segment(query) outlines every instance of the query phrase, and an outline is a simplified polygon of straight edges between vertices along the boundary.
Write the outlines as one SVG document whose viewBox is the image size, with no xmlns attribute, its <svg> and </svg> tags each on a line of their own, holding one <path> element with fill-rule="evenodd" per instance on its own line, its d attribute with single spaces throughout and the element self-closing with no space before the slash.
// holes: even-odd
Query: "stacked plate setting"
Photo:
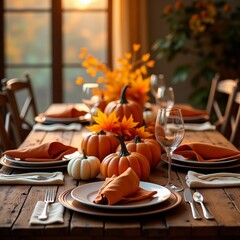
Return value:
<svg viewBox="0 0 240 240">
<path fill-rule="evenodd" d="M 1 158 L 0 162 L 2 165 L 13 168 L 22 169 L 28 169 L 35 170 L 44 169 L 61 168 L 65 168 L 70 160 L 71 159 L 65 159 L 53 161 L 46 162 L 30 162 L 19 159 L 13 158 L 6 155 L 5 155 Z"/>
<path fill-rule="evenodd" d="M 236 168 L 240 166 L 240 162 L 239 159 L 224 160 L 215 162 L 210 162 L 204 161 L 206 162 L 200 162 L 196 160 L 192 159 L 187 159 L 182 156 L 177 154 L 173 154 L 172 161 L 172 166 L 179 167 L 187 169 L 191 169 L 210 170 L 224 170 L 229 169 Z M 168 163 L 167 157 L 166 154 L 163 154 L 162 156 L 162 160 L 167 163 Z"/>
<path fill-rule="evenodd" d="M 95 182 L 82 185 L 72 189 L 67 190 L 60 194 L 59 198 L 59 202 L 64 206 L 69 209 L 79 212 L 83 213 L 97 216 L 120 217 L 132 217 L 141 216 L 159 213 L 169 210 L 177 206 L 181 201 L 181 196 L 177 193 L 172 193 L 166 188 L 159 185 L 147 182 L 140 182 L 140 187 L 147 190 L 154 190 L 158 192 L 153 197 L 138 201 L 130 202 L 124 202 L 113 205 L 107 205 L 95 204 L 93 201 L 97 195 L 98 191 L 101 187 L 105 181 L 101 181 L 99 182 Z"/>
</svg>

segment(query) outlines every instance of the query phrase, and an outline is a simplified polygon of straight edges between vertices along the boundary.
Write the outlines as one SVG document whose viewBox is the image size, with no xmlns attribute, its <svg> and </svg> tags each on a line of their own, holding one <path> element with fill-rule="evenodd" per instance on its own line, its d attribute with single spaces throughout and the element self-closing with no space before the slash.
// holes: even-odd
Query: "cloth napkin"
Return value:
<svg viewBox="0 0 240 240">
<path fill-rule="evenodd" d="M 30 185 L 62 185 L 64 182 L 64 176 L 62 172 L 50 172 L 52 173 L 46 172 L 34 172 L 30 173 L 18 174 L 17 175 L 15 178 L 14 176 L 8 177 L 4 177 L 3 174 L 0 174 L 0 184 L 4 185 L 5 184 L 9 185 L 13 184 Z M 55 176 L 45 180 L 33 179 L 25 178 L 23 177 L 30 176 L 34 176 L 38 175 L 45 176 L 49 176 L 53 175 L 56 174 Z M 18 177 L 21 176 L 21 178 Z"/>
<path fill-rule="evenodd" d="M 61 130 L 66 131 L 75 131 L 73 130 L 77 131 L 81 130 L 82 126 L 81 124 L 77 123 L 72 123 L 67 125 L 65 124 L 53 124 L 45 125 L 47 124 L 36 123 L 38 124 L 34 124 L 33 129 L 33 130 L 38 131 L 63 131 Z"/>
<path fill-rule="evenodd" d="M 39 220 L 38 217 L 42 212 L 45 204 L 43 201 L 38 201 L 34 209 L 29 222 L 32 225 L 43 224 L 62 223 L 64 222 L 63 217 L 64 211 L 64 207 L 59 203 L 55 203 L 49 204 L 48 209 L 48 219 L 44 220 Z"/>
<path fill-rule="evenodd" d="M 195 142 L 191 142 L 193 143 L 184 144 L 180 146 L 176 149 L 174 153 L 180 155 L 181 155 L 186 158 L 192 160 L 196 159 L 194 160 L 201 162 L 214 162 L 228 160 L 240 158 L 240 151 L 214 145 L 207 144 Z"/>
<path fill-rule="evenodd" d="M 83 116 L 88 113 L 84 110 L 81 110 L 81 109 L 74 106 L 68 105 L 64 105 L 60 108 L 57 108 L 51 109 L 51 111 L 40 114 L 41 115 L 46 117 L 59 118 L 72 118 L 76 117 Z"/>
<path fill-rule="evenodd" d="M 186 184 L 191 188 L 205 188 L 224 187 L 229 187 L 240 186 L 240 174 L 236 173 L 230 173 L 224 172 L 208 174 L 203 174 L 192 171 L 188 171 L 186 178 Z"/>
<path fill-rule="evenodd" d="M 192 107 L 192 106 L 180 104 L 175 104 L 177 105 L 174 105 L 173 109 L 176 108 L 180 108 L 182 113 L 182 116 L 185 117 L 186 117 L 203 116 L 204 118 L 209 119 L 209 117 L 206 111 L 204 110 L 197 109 Z"/>
<path fill-rule="evenodd" d="M 94 202 L 98 204 L 105 204 L 112 205 L 117 203 L 121 201 L 122 202 L 128 202 L 140 200 L 151 197 L 157 193 L 156 191 L 150 191 L 140 188 L 139 185 L 140 181 L 138 177 L 132 168 L 129 167 L 127 170 L 118 176 L 115 176 L 115 175 L 110 178 L 106 179 L 105 183 L 103 185 L 99 190 Z"/>
<path fill-rule="evenodd" d="M 78 150 L 77 149 L 77 148 L 65 145 L 59 142 L 48 142 L 50 143 L 46 143 L 33 147 L 18 149 L 9 150 L 4 152 L 4 154 L 10 157 L 16 158 L 22 161 L 37 162 L 46 162 L 60 160 L 62 159 L 64 155 L 70 154 Z"/>
</svg>

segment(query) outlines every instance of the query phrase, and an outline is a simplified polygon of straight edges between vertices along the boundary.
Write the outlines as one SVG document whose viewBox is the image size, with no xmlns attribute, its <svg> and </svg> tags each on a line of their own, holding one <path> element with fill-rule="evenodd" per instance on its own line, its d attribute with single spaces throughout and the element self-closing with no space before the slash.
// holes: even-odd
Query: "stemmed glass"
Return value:
<svg viewBox="0 0 240 240">
<path fill-rule="evenodd" d="M 174 191 L 179 191 L 183 190 L 183 188 L 179 186 L 174 185 L 171 181 L 172 155 L 175 149 L 179 146 L 183 139 L 185 131 L 184 128 L 184 123 L 180 109 L 162 108 L 161 107 L 158 111 L 156 120 L 155 131 L 155 135 L 157 140 L 166 152 L 168 161 L 168 181 L 166 185 L 167 188 Z"/>
<path fill-rule="evenodd" d="M 98 94 L 99 88 L 99 84 L 95 83 L 84 83 L 83 86 L 82 101 L 89 109 L 89 110 L 91 117 L 91 122 L 89 123 L 92 123 L 92 117 L 94 113 L 96 104 L 99 102 L 99 98 Z"/>
<path fill-rule="evenodd" d="M 162 92 L 157 94 L 157 101 L 158 105 L 162 108 L 172 108 L 174 104 L 174 92 L 172 87 L 167 87 L 169 88 L 165 88 Z"/>
<path fill-rule="evenodd" d="M 151 91 L 155 99 L 155 100 L 157 104 L 157 98 L 158 100 L 159 96 L 162 96 L 165 88 L 166 88 L 164 76 L 163 74 L 159 74 L 159 75 L 152 74 L 150 78 L 150 81 Z"/>
<path fill-rule="evenodd" d="M 152 74 L 150 79 L 151 91 L 155 99 L 155 101 L 157 104 L 159 106 L 163 108 L 172 108 L 174 104 L 174 92 L 172 87 L 166 87 L 165 82 L 164 75 L 162 74 L 157 75 L 153 74 Z"/>
</svg>

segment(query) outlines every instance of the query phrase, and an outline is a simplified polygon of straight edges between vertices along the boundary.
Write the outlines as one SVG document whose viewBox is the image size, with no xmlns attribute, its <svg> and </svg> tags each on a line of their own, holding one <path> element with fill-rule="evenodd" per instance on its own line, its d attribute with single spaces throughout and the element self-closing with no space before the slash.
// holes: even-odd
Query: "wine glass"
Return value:
<svg viewBox="0 0 240 240">
<path fill-rule="evenodd" d="M 160 108 L 158 111 L 156 120 L 155 131 L 155 135 L 157 140 L 166 152 L 168 161 L 168 181 L 166 185 L 167 188 L 174 191 L 179 191 L 183 190 L 183 188 L 179 186 L 174 185 L 171 181 L 171 173 L 172 159 L 172 155 L 175 149 L 179 146 L 183 139 L 185 131 L 184 128 L 184 122 L 182 117 L 181 110 L 176 108 L 177 109 L 165 108 Z"/>
<path fill-rule="evenodd" d="M 157 102 L 158 96 L 164 95 L 163 94 L 163 92 L 165 88 L 166 88 L 165 83 L 164 75 L 162 74 L 157 75 L 153 74 L 152 74 L 150 78 L 150 81 L 151 91 L 155 99 L 156 104 Z"/>
<path fill-rule="evenodd" d="M 99 101 L 99 94 L 98 96 L 99 88 L 99 84 L 95 83 L 84 83 L 83 85 L 82 102 L 89 108 L 89 112 L 91 116 L 91 122 L 89 123 L 92 123 L 92 117 L 94 113 L 95 109 L 95 107 Z"/>
<path fill-rule="evenodd" d="M 165 88 L 160 90 L 159 91 L 156 96 L 157 101 L 158 105 L 162 108 L 172 108 L 174 104 L 174 91 L 172 87 L 167 87 L 169 88 Z"/>
</svg>

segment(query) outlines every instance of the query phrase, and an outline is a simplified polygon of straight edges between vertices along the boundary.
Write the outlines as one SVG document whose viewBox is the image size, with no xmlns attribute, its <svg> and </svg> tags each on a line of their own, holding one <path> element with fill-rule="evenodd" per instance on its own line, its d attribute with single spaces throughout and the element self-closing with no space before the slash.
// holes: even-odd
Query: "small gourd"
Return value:
<svg viewBox="0 0 240 240">
<path fill-rule="evenodd" d="M 67 171 L 70 176 L 77 180 L 87 180 L 95 178 L 100 172 L 100 161 L 97 157 L 93 156 L 88 156 L 86 155 L 84 149 L 83 151 L 83 155 L 70 160 L 67 167 Z"/>
<path fill-rule="evenodd" d="M 113 101 L 109 102 L 105 108 L 104 113 L 108 115 L 112 113 L 115 109 L 116 113 L 116 114 L 119 118 L 119 121 L 121 121 L 124 117 L 129 118 L 132 114 L 134 121 L 139 123 L 138 126 L 142 126 L 143 120 L 143 109 L 141 105 L 137 102 L 132 100 L 127 100 L 126 95 L 126 91 L 129 86 L 130 85 L 125 85 L 122 90 L 121 93 L 120 99 L 118 100 Z"/>
<path fill-rule="evenodd" d="M 129 152 L 127 149 L 123 139 L 121 136 L 116 136 L 119 140 L 121 147 L 120 152 L 116 152 L 109 155 L 105 157 L 101 163 L 100 170 L 100 172 L 103 178 L 111 177 L 114 175 L 118 176 L 128 169 L 128 167 L 131 167 L 135 172 L 139 178 L 141 180 L 146 181 L 148 178 L 150 174 L 150 165 L 148 159 L 143 155 L 137 152 Z"/>
<path fill-rule="evenodd" d="M 81 149 L 84 149 L 87 155 L 96 157 L 101 161 L 108 155 L 111 153 L 115 152 L 117 147 L 119 144 L 118 140 L 114 136 L 112 133 L 108 133 L 103 131 L 100 131 L 100 132 L 87 135 L 84 136 L 82 141 L 81 144 Z"/>
<path fill-rule="evenodd" d="M 161 159 L 161 152 L 162 150 L 160 144 L 156 141 L 158 140 L 148 138 L 144 139 L 141 139 L 138 135 L 136 136 L 135 136 L 134 140 L 126 143 L 126 147 L 128 151 L 133 152 L 137 152 L 143 154 L 148 160 L 152 169 L 156 167 L 159 163 Z M 119 148 L 118 146 L 117 151 Z"/>
</svg>

